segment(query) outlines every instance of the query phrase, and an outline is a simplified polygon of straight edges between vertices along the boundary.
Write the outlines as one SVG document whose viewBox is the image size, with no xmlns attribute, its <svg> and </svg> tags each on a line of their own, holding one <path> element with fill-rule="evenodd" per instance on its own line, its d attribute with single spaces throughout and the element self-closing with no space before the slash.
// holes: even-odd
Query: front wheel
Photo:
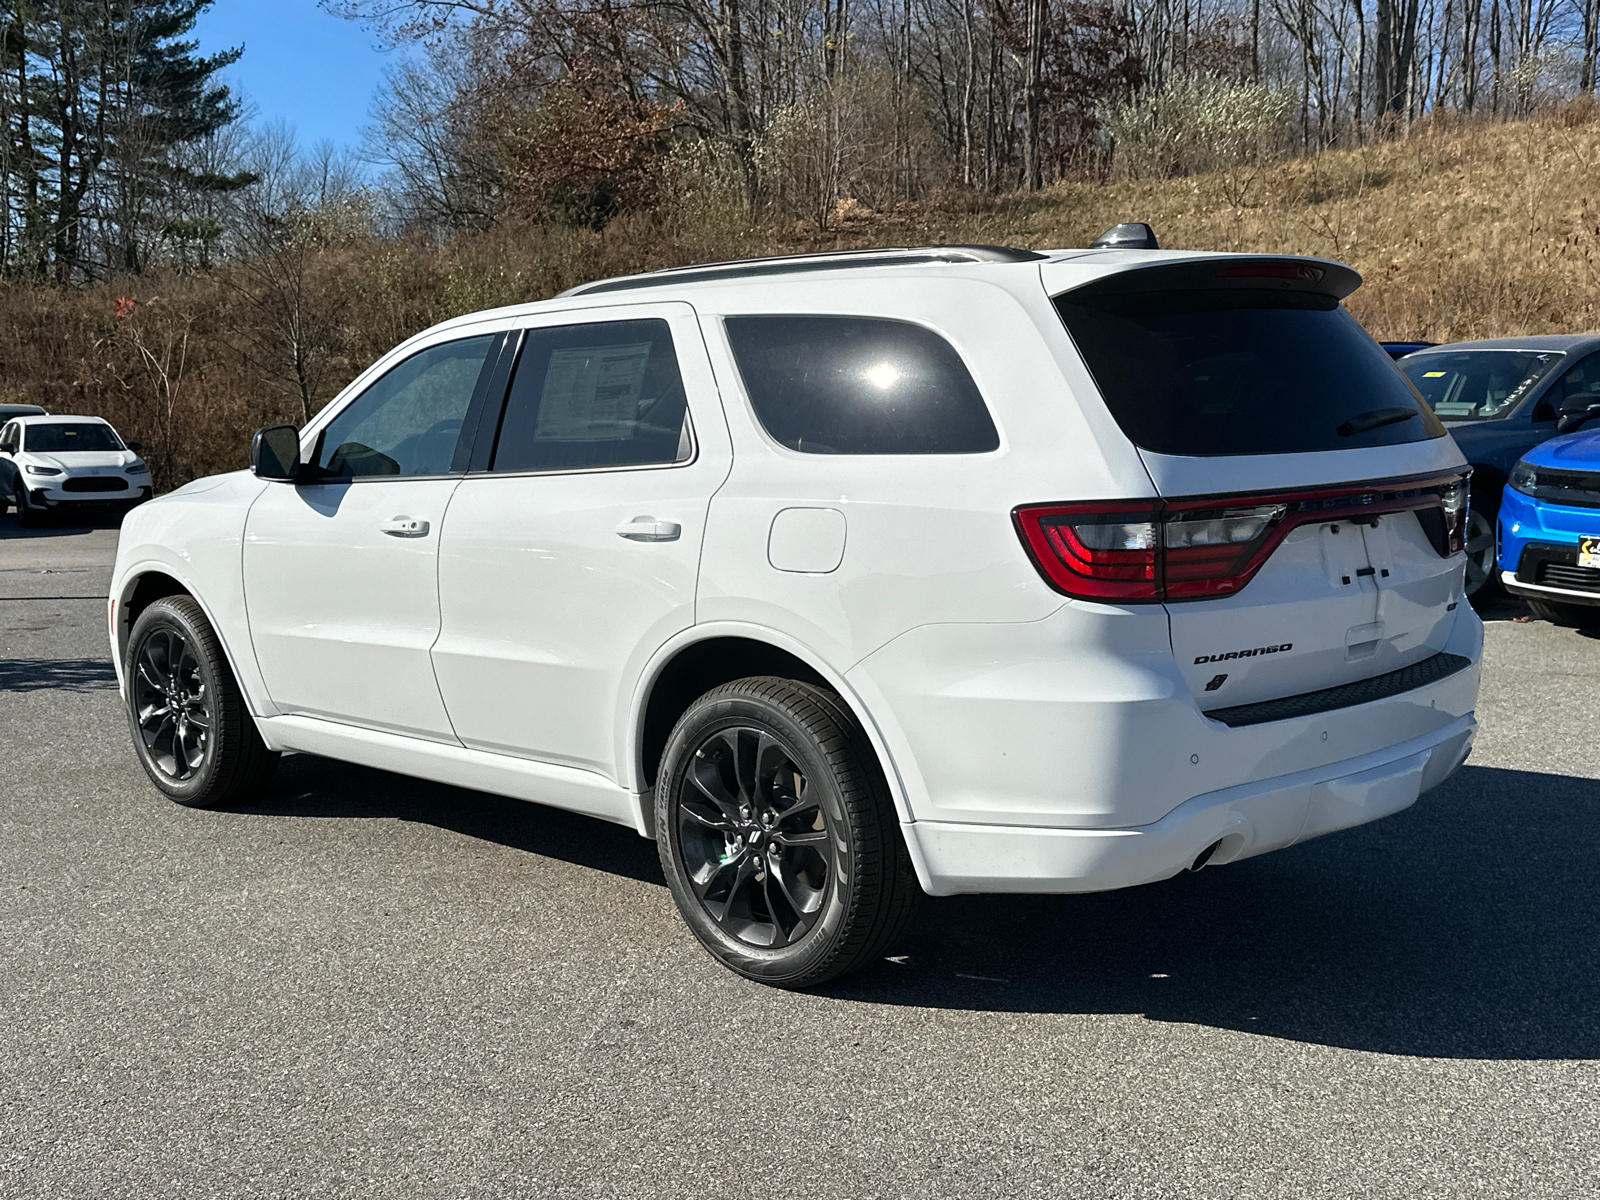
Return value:
<svg viewBox="0 0 1600 1200">
<path fill-rule="evenodd" d="M 747 978 L 790 988 L 823 984 L 886 952 L 907 924 L 920 894 L 881 773 L 859 725 L 836 695 L 814 685 L 761 676 L 737 681 L 706 693 L 681 717 L 669 740 L 658 778 L 655 820 L 659 855 L 673 898 L 694 934 L 719 962 Z"/>
<path fill-rule="evenodd" d="M 151 781 L 172 800 L 192 807 L 213 807 L 247 798 L 271 777 L 279 756 L 264 745 L 214 632 L 198 603 L 186 595 L 155 600 L 139 616 L 130 635 L 124 666 L 125 699 L 136 752 Z"/>
<path fill-rule="evenodd" d="M 19 525 L 26 528 L 36 526 L 39 522 L 41 515 L 27 503 L 25 483 L 19 477 L 15 483 L 13 501 L 16 511 L 16 519 Z"/>
<path fill-rule="evenodd" d="M 1589 628 L 1600 626 L 1600 607 L 1577 604 L 1569 604 L 1529 598 L 1524 598 L 1531 616 L 1536 619 L 1563 626 Z"/>
</svg>

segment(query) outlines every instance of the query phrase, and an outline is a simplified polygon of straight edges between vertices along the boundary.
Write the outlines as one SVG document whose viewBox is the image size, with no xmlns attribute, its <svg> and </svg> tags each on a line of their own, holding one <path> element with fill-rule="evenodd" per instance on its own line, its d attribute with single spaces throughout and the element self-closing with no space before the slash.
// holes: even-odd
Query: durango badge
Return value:
<svg viewBox="0 0 1600 1200">
<path fill-rule="evenodd" d="M 1277 645 L 1229 652 L 1220 654 L 1199 656 L 1194 659 L 1194 664 L 1198 665 L 1252 657 L 1262 655 L 1290 651 L 1293 643 L 1285 643 Z"/>
</svg>

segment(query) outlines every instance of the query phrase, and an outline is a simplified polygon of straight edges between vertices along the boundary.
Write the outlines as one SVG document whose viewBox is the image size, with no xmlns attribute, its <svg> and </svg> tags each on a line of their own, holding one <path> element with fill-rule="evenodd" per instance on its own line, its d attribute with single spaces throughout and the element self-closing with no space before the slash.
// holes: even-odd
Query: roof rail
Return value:
<svg viewBox="0 0 1600 1200">
<path fill-rule="evenodd" d="M 1032 251 L 1012 247 L 962 244 L 911 248 L 884 248 L 747 259 L 666 269 L 635 275 L 622 276 L 579 285 L 559 294 L 565 297 L 695 282 L 767 276 L 860 267 L 938 263 L 1016 263 L 1041 260 L 1048 256 Z"/>
</svg>

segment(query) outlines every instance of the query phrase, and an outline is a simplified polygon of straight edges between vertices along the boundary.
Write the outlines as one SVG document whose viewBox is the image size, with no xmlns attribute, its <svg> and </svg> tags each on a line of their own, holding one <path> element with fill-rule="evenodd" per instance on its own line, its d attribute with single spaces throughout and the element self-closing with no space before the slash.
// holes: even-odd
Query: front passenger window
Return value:
<svg viewBox="0 0 1600 1200">
<path fill-rule="evenodd" d="M 449 474 L 465 417 L 495 335 L 491 334 L 440 344 L 412 355 L 383 374 L 324 428 L 319 445 L 317 463 L 327 479 L 338 480 L 372 476 L 402 477 Z"/>
</svg>

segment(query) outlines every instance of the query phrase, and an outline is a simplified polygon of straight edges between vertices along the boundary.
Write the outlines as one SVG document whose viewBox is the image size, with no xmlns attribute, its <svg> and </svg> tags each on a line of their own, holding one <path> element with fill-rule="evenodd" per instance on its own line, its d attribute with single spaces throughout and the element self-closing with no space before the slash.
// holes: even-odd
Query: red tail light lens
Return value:
<svg viewBox="0 0 1600 1200">
<path fill-rule="evenodd" d="M 1041 573 L 1057 591 L 1082 599 L 1127 602 L 1181 601 L 1232 594 L 1243 588 L 1292 529 L 1302 524 L 1344 520 L 1359 523 L 1382 514 L 1419 510 L 1438 531 L 1443 514 L 1444 545 L 1434 544 L 1445 558 L 1463 549 L 1467 514 L 1466 476 L 1453 474 L 1272 495 L 1023 506 L 1013 512 L 1020 534 Z"/>
<path fill-rule="evenodd" d="M 1146 601 L 1158 599 L 1159 502 L 1102 505 L 1074 504 L 1019 508 L 1015 515 L 1021 534 L 1037 565 L 1052 585 L 1065 594 L 1094 599 Z"/>
</svg>

